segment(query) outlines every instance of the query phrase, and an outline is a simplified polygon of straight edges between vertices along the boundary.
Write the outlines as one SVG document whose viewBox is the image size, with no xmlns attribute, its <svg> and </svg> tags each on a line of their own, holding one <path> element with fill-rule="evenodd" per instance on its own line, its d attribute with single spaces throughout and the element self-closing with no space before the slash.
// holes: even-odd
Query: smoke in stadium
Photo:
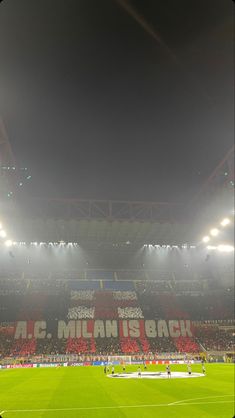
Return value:
<svg viewBox="0 0 235 418">
<path fill-rule="evenodd" d="M 207 0 L 192 2 L 170 0 L 166 2 L 127 0 L 82 0 L 38 2 L 4 0 L 0 6 L 0 271 L 0 417 L 82 417 L 175 417 L 226 418 L 234 415 L 234 178 L 233 84 L 234 80 L 232 3 Z"/>
</svg>

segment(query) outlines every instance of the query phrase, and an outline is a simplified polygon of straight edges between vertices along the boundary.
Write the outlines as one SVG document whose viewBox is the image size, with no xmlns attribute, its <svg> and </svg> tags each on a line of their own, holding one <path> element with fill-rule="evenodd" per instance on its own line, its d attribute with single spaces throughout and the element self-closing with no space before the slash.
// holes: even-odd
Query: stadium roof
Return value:
<svg viewBox="0 0 235 418">
<path fill-rule="evenodd" d="M 66 219 L 45 219 L 39 218 L 35 219 L 21 218 L 15 218 L 7 226 L 13 240 L 29 242 L 61 242 L 59 241 L 82 243 L 101 243 L 113 244 L 117 243 L 142 245 L 146 244 L 173 245 L 182 244 L 187 242 L 192 243 L 189 225 L 176 223 L 136 220 L 131 221 L 127 220 Z"/>
</svg>

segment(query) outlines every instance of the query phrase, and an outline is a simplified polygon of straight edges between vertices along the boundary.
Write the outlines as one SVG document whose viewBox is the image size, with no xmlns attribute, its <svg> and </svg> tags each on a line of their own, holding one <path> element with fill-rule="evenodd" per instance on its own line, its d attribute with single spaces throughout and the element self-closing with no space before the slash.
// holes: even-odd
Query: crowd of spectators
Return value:
<svg viewBox="0 0 235 418">
<path fill-rule="evenodd" d="M 133 281 L 138 280 L 143 280 L 145 281 L 147 279 L 146 274 L 147 273 L 143 270 L 118 270 L 116 273 L 117 279 L 120 280 L 124 280 L 129 281 L 129 280 Z"/>
<path fill-rule="evenodd" d="M 218 327 L 211 326 L 207 327 L 203 326 L 204 327 L 196 327 L 195 332 L 195 334 L 199 342 L 201 343 L 202 347 L 208 351 L 234 351 L 234 336 L 231 330 L 227 331 Z"/>
<path fill-rule="evenodd" d="M 43 279 L 38 280 L 34 279 L 28 280 L 24 278 L 18 279 L 14 278 L 0 278 L 0 318 L 2 322 L 13 323 L 18 320 L 45 320 L 49 322 L 60 319 L 69 319 L 73 320 L 86 319 L 189 319 L 202 324 L 195 327 L 195 338 L 181 337 L 174 339 L 164 337 L 160 338 L 120 338 L 101 338 L 88 340 L 78 339 L 58 340 L 54 338 L 42 340 L 14 340 L 12 335 L 0 333 L 0 356 L 15 355 L 46 354 L 50 353 L 56 355 L 66 353 L 98 353 L 104 355 L 112 355 L 126 353 L 197 352 L 204 349 L 208 351 L 233 351 L 234 344 L 232 332 L 226 331 L 220 327 L 219 321 L 233 319 L 233 292 L 229 289 L 218 292 L 185 294 L 184 281 L 176 288 L 172 281 L 146 282 L 135 282 L 135 290 L 96 290 L 89 289 L 77 290 L 71 289 L 69 283 L 58 279 L 54 282 L 48 282 Z M 210 325 L 203 327 L 204 322 L 218 320 L 217 326 Z M 185 284 L 186 288 L 191 286 L 192 291 L 198 287 L 193 281 Z M 122 271 L 123 276 L 128 272 Z"/>
<path fill-rule="evenodd" d="M 137 300 L 137 295 L 135 291 L 115 291 L 114 290 L 113 295 L 114 300 L 124 300 L 122 301 L 129 300 Z"/>
<path fill-rule="evenodd" d="M 4 296 L 7 295 L 14 294 L 16 295 L 23 294 L 26 292 L 27 286 L 27 281 L 22 279 L 2 278 L 0 278 L 0 295 Z"/>
<path fill-rule="evenodd" d="M 74 306 L 76 307 L 69 308 L 67 318 L 70 319 L 76 320 L 79 319 L 93 319 L 94 317 L 95 308 L 94 307 L 78 306 Z"/>
<path fill-rule="evenodd" d="M 121 352 L 125 354 L 139 353 L 141 350 L 140 346 L 138 343 L 137 339 L 129 338 L 122 338 L 124 339 L 120 339 L 120 342 Z"/>
<path fill-rule="evenodd" d="M 0 335 L 0 360 L 5 357 L 28 357 L 31 355 L 50 355 L 54 356 L 66 354 L 95 354 L 104 356 L 112 356 L 126 354 L 137 354 L 143 353 L 151 355 L 159 355 L 162 353 L 177 353 L 181 354 L 190 353 L 199 353 L 205 350 L 209 353 L 216 351 L 234 352 L 233 338 L 232 334 L 217 330 L 206 332 L 199 330 L 197 339 L 186 337 L 180 337 L 176 339 L 172 339 L 167 337 L 157 338 L 108 338 L 87 339 L 81 338 L 55 339 L 57 338 L 34 340 L 36 339 L 26 340 L 22 339 L 16 340 L 11 336 L 4 336 Z"/>
<path fill-rule="evenodd" d="M 66 339 L 62 339 L 53 338 L 49 339 L 41 339 L 37 340 L 36 353 L 36 354 L 40 355 L 44 355 L 48 354 L 53 355 L 58 355 L 64 353 L 65 353 L 65 349 L 67 341 Z"/>
<path fill-rule="evenodd" d="M 75 339 L 69 338 L 67 341 L 66 350 L 66 354 L 77 354 L 88 353 L 92 354 L 96 353 L 96 347 L 95 340 L 93 339 L 87 339 L 79 338 Z"/>
<path fill-rule="evenodd" d="M 71 299 L 74 300 L 81 300 L 92 301 L 94 299 L 94 295 L 95 291 L 93 290 L 83 290 L 75 291 L 77 290 L 72 290 L 71 293 Z"/>
<path fill-rule="evenodd" d="M 123 353 L 121 351 L 119 338 L 97 338 L 96 341 L 96 349 L 97 347 L 96 353 L 99 355 L 107 355 L 111 356 L 120 355 Z"/>
<path fill-rule="evenodd" d="M 10 355 L 11 354 L 14 340 L 13 341 L 13 336 L 7 335 L 3 333 L 0 333 L 0 359 Z"/>
<path fill-rule="evenodd" d="M 11 350 L 11 354 L 13 357 L 16 356 L 26 356 L 35 355 L 36 353 L 36 345 L 37 343 L 35 339 L 26 340 L 24 339 L 14 340 L 14 344 Z"/>
<path fill-rule="evenodd" d="M 153 354 L 160 353 L 165 353 L 169 352 L 173 353 L 177 351 L 176 347 L 174 343 L 173 339 L 172 339 L 168 337 L 161 337 L 163 338 L 149 339 L 150 348 L 150 352 L 155 353 Z"/>
<path fill-rule="evenodd" d="M 196 353 L 200 352 L 201 348 L 196 341 L 192 338 L 186 337 L 181 337 L 183 336 L 174 339 L 174 343 L 179 353 Z"/>
<path fill-rule="evenodd" d="M 95 318 L 98 319 L 118 319 L 117 310 L 114 306 L 113 308 L 108 306 L 109 307 L 103 306 L 105 307 L 100 306 L 95 308 Z"/>
<path fill-rule="evenodd" d="M 122 319 L 129 319 L 127 318 L 133 319 L 137 319 L 144 318 L 143 313 L 140 307 L 126 307 L 124 308 L 118 307 L 118 317 Z"/>
</svg>

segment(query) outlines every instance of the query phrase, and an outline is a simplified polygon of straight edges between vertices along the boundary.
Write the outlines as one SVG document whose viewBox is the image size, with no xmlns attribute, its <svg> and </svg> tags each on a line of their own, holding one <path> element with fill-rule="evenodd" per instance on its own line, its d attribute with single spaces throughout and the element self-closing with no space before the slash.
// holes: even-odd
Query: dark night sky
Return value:
<svg viewBox="0 0 235 418">
<path fill-rule="evenodd" d="M 50 196 L 144 200 L 186 201 L 210 173 L 233 143 L 233 6 L 232 0 L 133 0 L 132 4 L 168 46 L 171 53 L 157 42 L 114 0 L 4 0 L 0 6 L 0 113 L 3 117 L 14 152 L 20 164 L 28 166 L 33 177 L 28 193 L 40 196 Z"/>
</svg>

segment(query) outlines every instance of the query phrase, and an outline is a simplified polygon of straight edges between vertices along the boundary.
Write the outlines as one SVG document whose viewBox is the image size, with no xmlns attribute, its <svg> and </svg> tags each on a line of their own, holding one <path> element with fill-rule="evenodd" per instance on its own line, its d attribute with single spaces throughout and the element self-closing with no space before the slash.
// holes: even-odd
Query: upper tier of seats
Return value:
<svg viewBox="0 0 235 418">
<path fill-rule="evenodd" d="M 66 283 L 62 282 L 50 283 L 39 281 L 36 286 L 31 282 L 21 281 L 0 280 L 0 314 L 1 322 L 10 322 L 18 320 L 58 319 L 67 318 L 71 319 L 94 318 L 104 319 L 113 318 L 177 319 L 207 320 L 212 319 L 233 319 L 233 292 L 231 288 L 212 292 L 178 292 L 174 288 L 161 290 L 147 286 L 146 282 L 90 281 L 77 281 L 71 280 Z"/>
</svg>

